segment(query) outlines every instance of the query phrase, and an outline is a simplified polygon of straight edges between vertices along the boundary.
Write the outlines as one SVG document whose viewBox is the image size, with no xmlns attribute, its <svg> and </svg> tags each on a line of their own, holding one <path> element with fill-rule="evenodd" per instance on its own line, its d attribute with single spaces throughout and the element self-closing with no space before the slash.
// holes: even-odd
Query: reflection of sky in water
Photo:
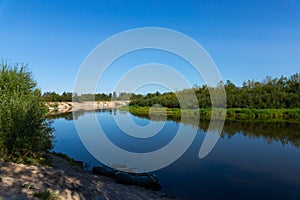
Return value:
<svg viewBox="0 0 300 200">
<path fill-rule="evenodd" d="M 236 198 L 243 199 L 255 199 L 259 198 L 270 199 L 300 199 L 300 149 L 290 144 L 283 145 L 278 140 L 268 144 L 265 138 L 261 137 L 253 138 L 246 137 L 240 132 L 231 137 L 226 136 L 219 139 L 217 144 L 209 155 L 203 159 L 198 159 L 198 153 L 204 137 L 204 132 L 200 130 L 191 146 L 185 154 L 175 162 L 169 166 L 161 170 L 155 172 L 158 176 L 165 192 L 173 194 L 184 199 L 214 198 L 220 199 Z M 148 139 L 135 138 L 123 133 L 117 128 L 110 112 L 98 112 L 97 117 L 102 127 L 111 141 L 115 144 L 129 151 L 138 152 L 146 152 L 161 148 L 173 138 L 180 124 L 172 121 L 167 121 L 161 132 Z M 54 151 L 65 153 L 74 158 L 89 163 L 93 166 L 100 163 L 89 154 L 82 144 L 75 129 L 73 121 L 68 121 L 64 119 L 56 119 L 54 123 L 56 139 Z M 132 116 L 132 118 L 138 125 L 145 126 L 150 122 L 146 119 Z M 88 113 L 79 118 L 88 118 Z"/>
<path fill-rule="evenodd" d="M 105 114 L 107 115 L 103 115 L 98 118 L 102 128 L 107 137 L 116 145 L 120 147 L 125 150 L 133 152 L 148 152 L 156 150 L 161 148 L 167 144 L 175 135 L 178 129 L 178 125 L 173 126 L 172 122 L 168 121 L 160 132 L 149 138 L 138 138 L 128 135 L 121 130 L 115 123 L 113 119 L 109 113 Z M 149 124 L 148 120 L 147 120 L 132 116 L 132 120 L 139 125 L 145 126 Z M 161 124 L 164 122 L 153 122 L 156 124 Z M 152 131 L 150 130 L 145 128 L 145 131 Z M 146 134 L 144 131 L 139 134 Z"/>
</svg>

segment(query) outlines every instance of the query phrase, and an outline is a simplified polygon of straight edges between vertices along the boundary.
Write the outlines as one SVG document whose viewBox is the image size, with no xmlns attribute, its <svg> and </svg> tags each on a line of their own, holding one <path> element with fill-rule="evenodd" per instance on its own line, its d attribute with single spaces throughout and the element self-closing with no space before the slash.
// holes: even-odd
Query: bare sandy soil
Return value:
<svg viewBox="0 0 300 200">
<path fill-rule="evenodd" d="M 135 186 L 131 186 L 119 184 L 112 178 L 102 176 L 94 175 L 90 172 L 75 166 L 70 165 L 70 163 L 61 157 L 50 155 L 52 166 L 28 166 L 26 165 L 7 162 L 0 160 L 0 199 L 38 199 L 32 194 L 48 190 L 52 191 L 60 199 L 84 199 L 88 200 L 91 199 L 95 200 L 106 199 L 104 200 L 113 199 L 120 199 L 124 200 L 139 199 L 171 199 L 171 196 L 158 192 Z"/>
<path fill-rule="evenodd" d="M 90 110 L 105 109 L 109 109 L 116 108 L 121 106 L 128 105 L 129 101 L 86 101 L 84 102 L 45 102 L 45 104 L 49 109 L 49 114 L 55 114 L 64 113 L 81 110 L 85 110 L 89 111 Z"/>
</svg>

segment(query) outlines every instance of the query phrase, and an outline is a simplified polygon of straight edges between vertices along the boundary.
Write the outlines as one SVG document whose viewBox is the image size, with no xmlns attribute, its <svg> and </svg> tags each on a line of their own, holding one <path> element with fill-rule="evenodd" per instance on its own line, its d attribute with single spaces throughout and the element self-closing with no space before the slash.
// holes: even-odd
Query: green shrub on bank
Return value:
<svg viewBox="0 0 300 200">
<path fill-rule="evenodd" d="M 0 67 L 0 157 L 12 161 L 22 163 L 32 163 L 37 161 L 35 160 L 43 160 L 42 157 L 43 152 L 47 151 L 52 148 L 52 129 L 48 120 L 46 120 L 46 108 L 41 102 L 41 93 L 36 87 L 36 83 L 33 79 L 31 73 L 26 68 L 26 66 L 17 64 L 13 66 L 10 64 L 1 62 Z"/>
</svg>

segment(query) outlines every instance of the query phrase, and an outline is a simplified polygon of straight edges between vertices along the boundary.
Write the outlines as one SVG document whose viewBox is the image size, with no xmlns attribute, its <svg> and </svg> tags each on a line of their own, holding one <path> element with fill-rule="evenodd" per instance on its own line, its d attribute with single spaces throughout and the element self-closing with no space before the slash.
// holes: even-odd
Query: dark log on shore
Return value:
<svg viewBox="0 0 300 200">
<path fill-rule="evenodd" d="M 133 173 L 123 172 L 104 165 L 100 165 L 102 166 L 97 166 L 92 168 L 92 172 L 97 175 L 107 176 L 109 177 L 113 177 L 120 183 L 130 185 L 134 185 L 144 187 L 148 189 L 156 190 L 157 191 L 161 189 L 161 184 L 160 186 L 158 178 L 156 175 L 147 173 Z"/>
</svg>

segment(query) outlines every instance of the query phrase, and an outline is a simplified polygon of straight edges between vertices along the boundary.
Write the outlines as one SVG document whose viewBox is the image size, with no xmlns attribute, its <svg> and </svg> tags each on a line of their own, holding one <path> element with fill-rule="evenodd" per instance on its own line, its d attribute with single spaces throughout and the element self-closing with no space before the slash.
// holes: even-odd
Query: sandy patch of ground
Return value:
<svg viewBox="0 0 300 200">
<path fill-rule="evenodd" d="M 61 199 L 84 199 L 88 200 L 91 199 L 95 200 L 106 199 L 120 199 L 124 200 L 135 199 L 171 199 L 171 197 L 165 194 L 135 186 L 129 186 L 116 183 L 114 179 L 112 178 L 102 176 L 94 175 L 90 172 L 69 164 L 69 162 L 60 157 L 56 156 L 50 155 L 52 166 L 28 166 L 26 165 L 7 162 L 0 160 L 0 199 L 38 199 L 32 195 L 38 192 L 49 190 L 53 191 Z"/>
<path fill-rule="evenodd" d="M 83 102 L 45 102 L 45 104 L 49 109 L 49 114 L 53 114 L 66 113 L 80 110 L 84 110 L 88 111 L 102 109 L 110 109 L 117 108 L 121 106 L 124 106 L 129 104 L 129 101 L 85 101 Z"/>
</svg>

